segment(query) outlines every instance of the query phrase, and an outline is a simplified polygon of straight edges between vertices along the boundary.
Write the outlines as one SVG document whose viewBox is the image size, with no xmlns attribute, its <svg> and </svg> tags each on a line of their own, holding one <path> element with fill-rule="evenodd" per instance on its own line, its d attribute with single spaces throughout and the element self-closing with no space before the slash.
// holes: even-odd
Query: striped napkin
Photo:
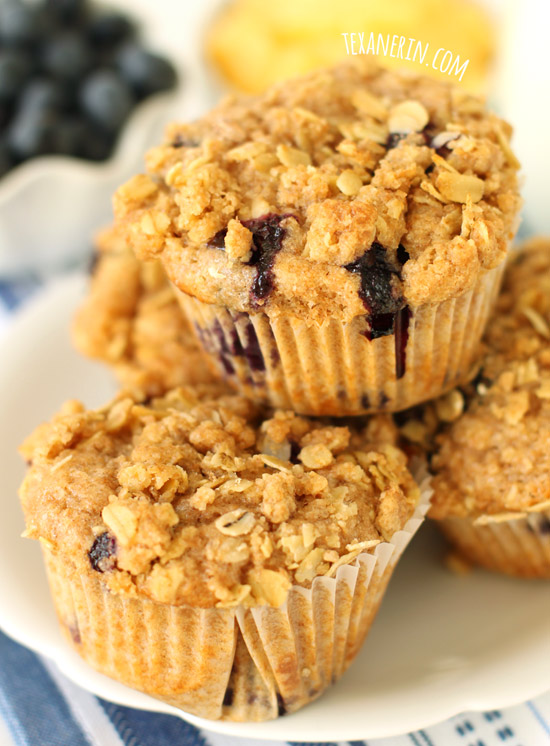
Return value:
<svg viewBox="0 0 550 746">
<path fill-rule="evenodd" d="M 6 742 L 6 746 L 126 746 L 244 746 L 255 746 L 254 741 L 221 735 L 198 729 L 178 717 L 146 712 L 112 704 L 84 691 L 64 677 L 52 663 L 27 650 L 0 633 L 0 712 L 12 740 Z M 502 710 L 456 716 L 445 722 L 416 732 L 393 738 L 354 742 L 349 746 L 548 746 L 550 742 L 550 692 L 531 702 Z M 0 729 L 0 746 L 4 745 Z"/>
<path fill-rule="evenodd" d="M 258 746 L 262 742 L 220 735 L 198 729 L 177 717 L 136 710 L 107 702 L 83 690 L 71 682 L 59 672 L 54 663 L 18 645 L 0 632 L 0 746 Z M 508 709 L 460 715 L 437 725 L 412 733 L 392 738 L 353 742 L 349 746 L 550 746 L 550 692 L 534 700 Z M 16 284 L 0 283 L 0 340 L 14 310 L 41 285 L 37 280 L 29 280 Z M 274 746 L 285 746 L 271 741 Z"/>
</svg>

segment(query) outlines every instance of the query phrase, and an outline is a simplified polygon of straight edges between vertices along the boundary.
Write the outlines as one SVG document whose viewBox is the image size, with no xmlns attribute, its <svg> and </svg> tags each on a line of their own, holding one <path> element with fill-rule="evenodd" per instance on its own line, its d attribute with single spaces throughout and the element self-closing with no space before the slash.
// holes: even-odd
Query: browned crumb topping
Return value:
<svg viewBox="0 0 550 746">
<path fill-rule="evenodd" d="M 536 239 L 528 242 L 514 257 L 507 271 L 503 289 L 485 337 L 488 350 L 476 382 L 463 393 L 456 391 L 435 403 L 430 422 L 436 423 L 438 417 L 450 423 L 436 439 L 437 447 L 431 464 L 436 475 L 433 484 L 435 492 L 430 515 L 435 518 L 457 515 L 509 517 L 523 511 L 550 509 L 550 339 L 550 239 Z"/>
<path fill-rule="evenodd" d="M 49 424 L 42 425 L 21 447 L 23 455 L 32 464 L 20 492 L 27 523 L 27 536 L 40 539 L 51 551 L 63 553 L 79 572 L 98 572 L 113 592 L 141 595 L 165 603 L 203 607 L 283 603 L 291 583 L 309 587 L 316 576 L 333 576 L 339 566 L 348 563 L 400 530 L 413 512 L 420 493 L 406 465 L 406 455 L 390 443 L 395 437 L 388 418 L 360 433 L 279 411 L 265 421 L 247 400 L 212 387 L 201 390 L 177 389 L 147 404 L 123 395 L 101 410 L 88 411 L 73 401 Z"/>
<path fill-rule="evenodd" d="M 147 173 L 135 177 L 119 189 L 114 202 L 119 222 L 126 226 L 130 242 L 142 257 L 160 256 L 171 279 L 181 289 L 207 302 L 224 304 L 238 311 L 264 307 L 274 314 L 281 311 L 322 319 L 332 315 L 347 319 L 365 313 L 357 273 L 347 270 L 374 246 L 384 248 L 386 279 L 394 298 L 414 307 L 455 297 L 473 286 L 481 271 L 497 266 L 503 259 L 514 231 L 519 204 L 517 177 L 518 163 L 509 146 L 510 126 L 485 110 L 481 102 L 457 88 L 419 76 L 386 71 L 369 62 L 363 65 L 346 64 L 281 84 L 254 98 L 230 98 L 199 122 L 170 126 L 165 143 L 147 153 Z M 263 271 L 269 283 L 258 293 L 255 284 Z M 270 223 L 260 236 L 259 223 Z"/>
<path fill-rule="evenodd" d="M 125 387 L 141 389 L 150 395 L 159 395 L 176 386 L 211 381 L 216 377 L 194 336 L 187 320 L 179 306 L 159 261 L 139 262 L 131 250 L 126 247 L 120 231 L 111 228 L 99 234 L 97 242 L 97 261 L 88 296 L 78 312 L 73 325 L 73 341 L 81 353 L 109 364 Z"/>
</svg>

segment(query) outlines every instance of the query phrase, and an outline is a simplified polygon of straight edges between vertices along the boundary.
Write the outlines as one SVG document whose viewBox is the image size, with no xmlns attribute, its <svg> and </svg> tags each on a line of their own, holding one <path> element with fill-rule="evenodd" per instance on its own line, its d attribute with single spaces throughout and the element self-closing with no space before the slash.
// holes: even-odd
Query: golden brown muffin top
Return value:
<svg viewBox="0 0 550 746">
<path fill-rule="evenodd" d="M 479 517 L 480 521 L 550 509 L 550 239 L 538 238 L 527 242 L 513 258 L 507 270 L 503 290 L 485 336 L 488 351 L 474 385 L 462 395 L 457 391 L 435 405 L 452 423 L 436 438 L 437 448 L 432 461 L 434 495 L 430 516 L 441 519 L 450 515 Z M 461 415 L 464 404 L 467 410 Z"/>
<path fill-rule="evenodd" d="M 279 411 L 266 420 L 250 402 L 236 395 L 226 395 L 218 384 L 195 389 L 177 389 L 147 404 L 123 394 L 101 410 L 86 411 L 80 403 L 70 402 L 51 423 L 40 426 L 20 449 L 31 465 L 20 492 L 27 523 L 26 536 L 40 539 L 51 551 L 61 553 L 77 572 L 97 573 L 113 592 L 151 598 L 162 603 L 204 607 L 283 603 L 291 583 L 309 587 L 316 576 L 333 576 L 338 567 L 389 538 L 411 518 L 420 493 L 407 467 L 405 454 L 390 443 L 395 434 L 387 421 L 372 421 L 369 429 L 360 433 Z"/>
<path fill-rule="evenodd" d="M 390 72 L 369 62 L 343 65 L 276 85 L 258 97 L 231 97 L 197 123 L 171 125 L 163 145 L 150 151 L 146 157 L 147 173 L 136 176 L 119 189 L 114 200 L 117 215 L 139 255 L 160 257 L 170 278 L 181 289 L 205 301 L 247 311 L 263 308 L 273 314 L 284 312 L 321 320 L 330 317 L 349 319 L 356 315 L 390 313 L 407 304 L 413 307 L 458 296 L 473 286 L 480 273 L 503 262 L 519 208 L 517 161 L 509 148 L 510 126 L 485 110 L 481 101 L 448 84 L 411 74 Z"/>
<path fill-rule="evenodd" d="M 213 381 L 217 377 L 197 342 L 187 319 L 180 308 L 160 262 L 156 261 L 141 262 L 126 245 L 120 230 L 111 227 L 98 234 L 96 244 L 96 262 L 87 297 L 78 311 L 73 323 L 72 336 L 75 345 L 81 353 L 109 364 L 125 388 L 137 388 L 157 397 L 175 386 Z"/>
</svg>

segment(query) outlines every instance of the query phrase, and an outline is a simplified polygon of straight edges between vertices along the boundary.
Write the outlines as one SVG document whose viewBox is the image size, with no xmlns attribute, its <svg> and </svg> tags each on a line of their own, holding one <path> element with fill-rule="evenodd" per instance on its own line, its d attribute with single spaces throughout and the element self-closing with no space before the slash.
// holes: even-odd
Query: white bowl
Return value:
<svg viewBox="0 0 550 746">
<path fill-rule="evenodd" d="M 34 158 L 18 166 L 0 180 L 0 278 L 11 278 L 26 273 L 45 274 L 82 259 L 89 251 L 94 231 L 110 221 L 112 215 L 111 200 L 113 191 L 135 172 L 143 169 L 143 152 L 160 137 L 163 125 L 170 116 L 170 111 L 179 97 L 176 89 L 168 93 L 157 94 L 138 105 L 123 128 L 114 152 L 108 160 L 98 163 L 72 157 L 54 155 Z"/>
<path fill-rule="evenodd" d="M 83 261 L 90 250 L 94 233 L 112 220 L 111 196 L 118 186 L 135 173 L 143 171 L 143 155 L 148 148 L 161 140 L 164 126 L 170 120 L 188 121 L 202 114 L 216 103 L 217 92 L 202 62 L 204 31 L 210 17 L 223 0 L 203 0 L 199 3 L 169 0 L 109 0 L 109 4 L 126 13 L 139 25 L 142 39 L 147 47 L 170 59 L 179 74 L 179 86 L 172 91 L 151 97 L 138 105 L 123 128 L 115 151 L 109 159 L 101 163 L 61 156 L 46 156 L 29 160 L 0 179 L 0 279 L 12 279 L 25 274 L 45 275 Z"/>
</svg>

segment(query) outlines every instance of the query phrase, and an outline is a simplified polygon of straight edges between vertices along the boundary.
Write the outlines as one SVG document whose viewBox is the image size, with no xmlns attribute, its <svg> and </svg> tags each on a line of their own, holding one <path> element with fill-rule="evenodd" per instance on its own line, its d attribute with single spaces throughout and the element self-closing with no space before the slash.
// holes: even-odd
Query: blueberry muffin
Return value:
<svg viewBox="0 0 550 746">
<path fill-rule="evenodd" d="M 450 422 L 436 438 L 436 447 L 432 460 L 434 499 L 431 514 L 464 558 L 489 569 L 524 577 L 550 577 L 550 370 L 550 239 L 536 239 L 528 242 L 514 258 L 508 269 L 503 290 L 485 336 L 488 351 L 479 374 L 471 387 L 438 404 L 440 414 Z"/>
<path fill-rule="evenodd" d="M 97 235 L 95 264 L 88 294 L 74 320 L 72 334 L 74 344 L 82 354 L 106 363 L 112 368 L 119 381 L 127 388 L 138 388 L 150 395 L 159 395 L 176 386 L 209 382 L 217 378 L 215 369 L 198 344 L 185 315 L 181 312 L 173 291 L 159 262 L 139 262 L 132 251 L 126 247 L 121 233 L 114 228 L 110 228 Z"/>
<path fill-rule="evenodd" d="M 41 541 L 54 601 L 65 636 L 84 659 L 99 671 L 195 715 L 212 719 L 263 720 L 294 711 L 312 700 L 341 675 L 353 659 L 373 619 L 396 562 L 427 510 L 429 494 L 416 485 L 388 422 L 371 422 L 367 430 L 354 432 L 280 411 L 265 417 L 248 401 L 214 384 L 178 389 L 148 402 L 122 395 L 100 410 L 89 411 L 72 401 L 49 424 L 41 425 L 20 449 L 30 466 L 20 492 L 27 525 L 26 536 Z"/>
<path fill-rule="evenodd" d="M 480 101 L 451 86 L 418 76 L 392 73 L 366 63 L 362 66 L 348 64 L 275 86 L 257 98 L 230 98 L 201 121 L 169 127 L 165 143 L 147 153 L 147 171 L 120 187 L 114 200 L 119 223 L 139 256 L 160 259 L 185 311 L 193 318 L 202 344 L 228 379 L 237 383 L 248 397 L 304 413 L 340 416 L 382 410 L 397 411 L 438 395 L 468 377 L 498 287 L 519 207 L 517 162 L 509 147 L 510 126 L 485 110 Z"/>
</svg>

